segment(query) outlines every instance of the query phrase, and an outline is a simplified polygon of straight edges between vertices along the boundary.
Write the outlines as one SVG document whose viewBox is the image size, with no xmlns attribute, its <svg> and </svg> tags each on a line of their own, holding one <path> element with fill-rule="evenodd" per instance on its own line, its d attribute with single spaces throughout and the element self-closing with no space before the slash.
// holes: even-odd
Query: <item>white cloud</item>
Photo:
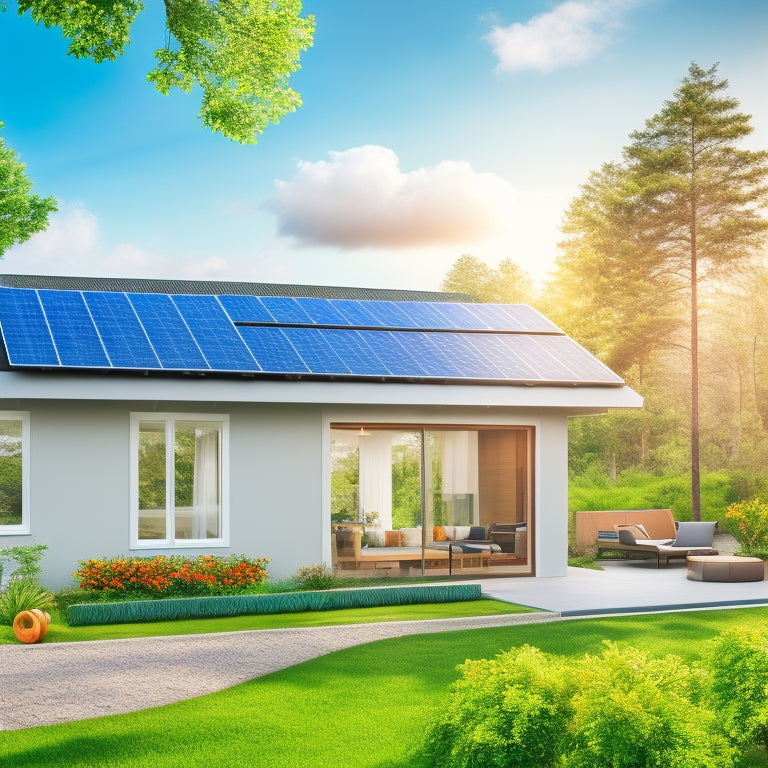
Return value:
<svg viewBox="0 0 768 768">
<path fill-rule="evenodd" d="M 492 235 L 518 217 L 516 193 L 509 183 L 494 174 L 477 172 L 466 162 L 445 161 L 433 166 L 405 173 L 400 169 L 398 156 L 390 149 L 370 145 L 329 153 L 330 161 L 300 162 L 297 173 L 291 181 L 276 181 L 274 197 L 268 205 L 278 218 L 279 234 L 292 237 L 306 245 L 330 245 L 345 249 L 373 247 L 394 249 L 464 243 Z"/>
<path fill-rule="evenodd" d="M 81 203 L 60 204 L 60 210 L 51 216 L 47 229 L 34 235 L 26 242 L 7 251 L 0 263 L 0 272 L 16 274 L 166 278 L 193 279 L 218 279 L 226 270 L 226 262 L 218 257 L 184 254 L 163 255 L 131 243 L 121 243 L 111 246 L 104 243 L 97 217 Z"/>
<path fill-rule="evenodd" d="M 506 27 L 496 26 L 485 38 L 491 45 L 499 61 L 497 68 L 501 71 L 511 72 L 527 69 L 547 71 L 588 60 L 612 42 L 613 33 L 619 24 L 620 13 L 633 4 L 633 0 L 570 0 L 559 5 L 549 12 L 537 15 L 524 23 L 514 23 Z"/>
</svg>

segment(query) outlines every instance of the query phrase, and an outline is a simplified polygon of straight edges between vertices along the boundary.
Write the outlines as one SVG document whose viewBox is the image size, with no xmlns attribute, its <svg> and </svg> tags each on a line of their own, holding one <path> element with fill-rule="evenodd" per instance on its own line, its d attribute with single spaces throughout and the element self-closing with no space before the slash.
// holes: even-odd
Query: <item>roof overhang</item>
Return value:
<svg viewBox="0 0 768 768">
<path fill-rule="evenodd" d="M 166 378 L 85 374 L 29 373 L 9 371 L 0 375 L 0 400 L 117 401 L 144 401 L 222 403 L 341 404 L 527 408 L 556 409 L 572 414 L 598 413 L 615 408 L 642 408 L 643 398 L 627 386 L 540 386 L 435 384 L 265 380 L 236 378 Z"/>
</svg>

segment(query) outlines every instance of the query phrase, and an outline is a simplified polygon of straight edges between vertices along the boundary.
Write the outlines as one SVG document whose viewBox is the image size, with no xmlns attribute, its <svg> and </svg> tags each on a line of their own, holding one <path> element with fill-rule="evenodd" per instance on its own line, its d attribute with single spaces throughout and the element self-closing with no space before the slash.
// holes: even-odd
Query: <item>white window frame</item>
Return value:
<svg viewBox="0 0 768 768">
<path fill-rule="evenodd" d="M 229 416 L 224 414 L 137 412 L 131 413 L 130 434 L 131 461 L 130 466 L 130 549 L 193 549 L 220 547 L 229 547 Z M 220 538 L 192 539 L 175 539 L 174 503 L 173 435 L 175 423 L 181 421 L 206 421 L 221 424 L 221 519 Z M 167 535 L 165 539 L 139 539 L 139 504 L 138 489 L 139 425 L 143 421 L 165 422 L 166 446 L 166 530 Z"/>
<path fill-rule="evenodd" d="M 21 421 L 22 445 L 22 523 L 15 525 L 0 525 L 0 536 L 8 536 L 29 535 L 31 531 L 30 508 L 30 417 L 29 411 L 0 411 L 0 420 L 14 420 Z"/>
</svg>

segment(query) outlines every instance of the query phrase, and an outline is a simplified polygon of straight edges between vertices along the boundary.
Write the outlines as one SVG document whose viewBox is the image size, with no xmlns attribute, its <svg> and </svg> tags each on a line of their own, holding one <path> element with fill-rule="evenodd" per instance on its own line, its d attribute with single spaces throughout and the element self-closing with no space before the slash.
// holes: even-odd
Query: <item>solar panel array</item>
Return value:
<svg viewBox="0 0 768 768">
<path fill-rule="evenodd" d="M 0 328 L 11 368 L 87 369 L 129 371 L 199 372 L 256 375 L 393 380 L 485 381 L 511 383 L 620 385 L 622 380 L 535 310 L 528 306 L 433 302 L 359 300 L 262 296 L 134 293 L 40 289 L 0 288 Z"/>
</svg>

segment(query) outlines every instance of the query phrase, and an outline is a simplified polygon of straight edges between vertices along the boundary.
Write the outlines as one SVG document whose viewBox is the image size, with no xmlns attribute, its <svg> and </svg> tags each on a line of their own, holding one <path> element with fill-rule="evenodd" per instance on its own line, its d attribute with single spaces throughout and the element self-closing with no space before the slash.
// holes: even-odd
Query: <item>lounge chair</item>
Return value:
<svg viewBox="0 0 768 768">
<path fill-rule="evenodd" d="M 655 559 L 659 568 L 663 559 L 667 564 L 671 558 L 685 558 L 689 555 L 717 555 L 718 551 L 712 547 L 716 522 L 681 522 L 677 524 L 677 536 L 673 539 L 651 539 L 641 524 L 622 524 L 614 526 L 616 537 L 610 539 L 598 537 L 597 546 L 599 555 L 601 551 L 621 551 Z"/>
</svg>

